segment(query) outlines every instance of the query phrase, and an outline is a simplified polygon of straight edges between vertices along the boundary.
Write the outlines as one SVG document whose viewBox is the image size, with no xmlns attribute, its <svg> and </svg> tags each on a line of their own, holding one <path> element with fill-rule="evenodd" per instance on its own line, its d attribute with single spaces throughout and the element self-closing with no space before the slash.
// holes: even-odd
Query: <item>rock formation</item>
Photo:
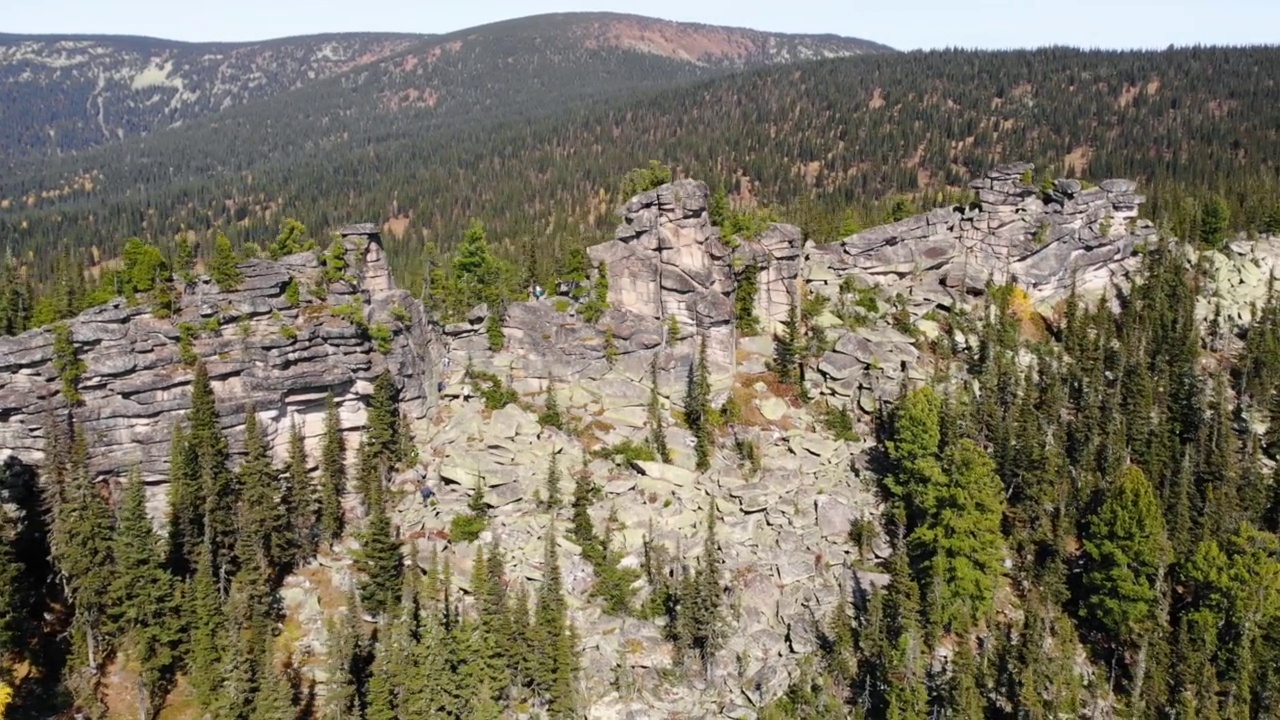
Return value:
<svg viewBox="0 0 1280 720">
<path fill-rule="evenodd" d="M 169 438 L 190 405 L 191 355 L 205 362 L 218 400 L 222 424 L 235 450 L 242 439 L 243 422 L 250 409 L 257 412 L 270 442 L 283 454 L 291 423 L 298 423 L 314 456 L 322 433 L 327 395 L 333 393 L 352 449 L 365 422 L 365 402 L 377 374 L 388 368 L 400 385 L 402 408 L 412 421 L 425 419 L 436 403 L 433 360 L 442 346 L 419 301 L 394 288 L 374 226 L 353 226 L 340 231 L 346 245 L 347 278 L 328 283 L 315 253 L 303 253 L 273 261 L 253 260 L 239 266 L 244 280 L 233 290 L 223 290 L 204 276 L 186 288 L 173 318 L 158 318 L 149 305 L 130 306 L 120 298 L 65 323 L 86 370 L 78 385 L 84 402 L 71 413 L 92 444 L 91 469 L 99 474 L 120 476 L 135 466 L 151 485 L 166 478 Z M 54 332 L 43 328 L 0 340 L 0 461 L 12 457 L 25 464 L 40 464 L 47 423 L 69 411 L 53 361 Z M 356 308 L 363 325 L 383 324 L 396 333 L 389 347 L 379 349 L 362 326 L 325 309 L 345 306 Z M 162 505 L 163 487 L 154 487 L 156 513 Z M 291 283 L 298 293 L 297 303 L 291 302 Z"/>
<path fill-rule="evenodd" d="M 514 303 L 503 316 L 505 347 L 493 352 L 485 330 L 488 308 L 477 307 L 464 322 L 438 329 L 414 299 L 394 288 L 371 226 L 343 230 L 354 277 L 328 285 L 326 302 L 311 291 L 323 271 L 313 254 L 245 263 L 242 287 L 225 293 L 205 279 L 186 290 L 177 318 L 159 319 L 145 307 L 113 303 L 67 323 L 88 370 L 80 385 L 85 404 L 75 412 L 97 447 L 94 468 L 117 475 L 136 464 L 153 480 L 163 476 L 170 430 L 187 406 L 190 369 L 180 361 L 182 327 L 210 327 L 190 344 L 214 377 L 224 424 L 235 444 L 246 410 L 256 408 L 278 446 L 294 420 L 310 439 L 319 434 L 326 393 L 337 396 L 347 432 L 359 432 L 372 378 L 385 367 L 396 377 L 419 444 L 421 464 L 397 477 L 396 523 L 418 559 L 435 546 L 455 567 L 454 579 L 465 588 L 476 548 L 449 540 L 449 528 L 483 477 L 491 513 L 487 534 L 502 539 L 513 582 L 540 582 L 548 513 L 534 502 L 553 456 L 559 455 L 566 498 L 571 492 L 570 470 L 586 468 L 603 492 L 591 513 L 598 527 L 613 510 L 623 525 L 614 536 L 629 565 L 638 565 L 647 531 L 687 562 L 699 553 L 702 518 L 713 504 L 719 514 L 731 632 L 703 687 L 684 687 L 663 680 L 675 661 L 658 625 L 606 615 L 588 596 L 594 571 L 563 533 L 559 542 L 575 627 L 583 641 L 583 678 L 592 717 L 747 716 L 786 689 L 800 657 L 818 647 L 817 626 L 844 589 L 883 584 L 885 577 L 854 568 L 887 551 L 881 538 L 854 550 L 847 541 L 852 523 L 880 512 L 865 465 L 872 436 L 834 438 L 817 416 L 822 403 L 806 407 L 777 392 L 764 368 L 773 351 L 768 332 L 802 293 L 826 297 L 828 309 L 813 321 L 825 330 L 829 349 L 814 362 L 809 378 L 812 394 L 868 414 L 932 369 L 922 341 L 945 332 L 935 316 L 971 302 L 992 282 L 1016 281 L 1042 308 L 1050 308 L 1074 286 L 1087 295 L 1125 286 L 1136 263 L 1134 248 L 1155 235 L 1150 223 L 1134 218 L 1142 199 L 1129 181 L 1108 181 L 1088 190 L 1074 180 L 1039 189 L 1023 182 L 1031 167 L 1018 165 L 995 169 L 973 184 L 980 198 L 973 206 L 939 209 L 827 245 L 803 247 L 798 227 L 773 224 L 757 238 L 722 238 L 709 221 L 706 185 L 685 179 L 637 196 L 625 206 L 615 239 L 588 251 L 609 280 L 609 308 L 597 324 L 584 324 L 568 297 Z M 619 461 L 601 448 L 646 441 L 651 365 L 657 360 L 660 404 L 667 413 L 680 405 L 699 336 L 707 338 L 718 376 L 716 404 L 732 397 L 739 413 L 733 442 L 723 441 L 708 473 L 695 473 L 691 434 L 667 419 L 672 463 Z M 37 331 L 0 341 L 0 452 L 38 464 L 45 416 L 61 406 L 50 331 Z M 348 553 L 324 557 L 285 584 L 283 604 L 307 629 L 298 646 L 320 651 L 324 610 L 315 598 L 316 577 L 347 587 L 352 581 Z M 1215 286 L 1223 297 L 1257 299 L 1280 263 L 1276 250 L 1233 245 L 1216 259 Z M 737 337 L 733 314 L 742 271 L 759 269 L 755 311 L 767 329 L 760 337 Z M 520 393 L 523 403 L 487 411 L 464 375 L 468 365 L 495 373 Z M 389 350 L 331 310 L 360 297 L 365 321 L 396 330 Z M 551 390 L 574 425 L 570 433 L 539 424 L 536 411 Z M 292 281 L 304 289 L 300 306 L 292 307 L 286 291 Z M 414 491 L 425 483 L 435 491 L 429 504 Z M 623 676 L 634 691 L 624 697 L 614 687 Z M 1236 310 L 1227 321 L 1247 322 L 1247 311 Z M 672 317 L 682 330 L 674 338 L 667 332 Z"/>
</svg>

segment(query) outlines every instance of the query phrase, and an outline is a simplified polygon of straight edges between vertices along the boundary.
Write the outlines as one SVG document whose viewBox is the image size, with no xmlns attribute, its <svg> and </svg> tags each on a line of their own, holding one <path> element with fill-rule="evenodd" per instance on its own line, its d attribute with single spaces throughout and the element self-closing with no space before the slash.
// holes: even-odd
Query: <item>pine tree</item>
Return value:
<svg viewBox="0 0 1280 720">
<path fill-rule="evenodd" d="M 787 317 L 783 324 L 783 334 L 774 337 L 774 357 L 770 368 L 781 384 L 794 385 L 799 382 L 799 355 L 802 341 L 801 334 L 798 302 L 793 302 L 789 308 Z"/>
<path fill-rule="evenodd" d="M 16 522 L 6 514 L 0 515 L 0 656 L 11 657 L 20 650 L 26 630 L 24 617 L 29 610 L 26 584 L 23 578 L 24 564 L 19 560 L 18 541 L 21 529 Z M 0 484 L 7 485 L 9 480 L 7 470 L 0 465 Z"/>
<path fill-rule="evenodd" d="M 571 718 L 574 707 L 573 684 L 577 655 L 576 648 L 572 645 L 568 627 L 567 612 L 559 564 L 557 539 L 554 522 L 549 526 L 544 545 L 543 581 L 538 591 L 531 635 L 534 639 L 532 654 L 534 662 L 531 674 L 536 692 L 545 699 L 549 716 L 555 718 Z"/>
<path fill-rule="evenodd" d="M 919 489 L 915 494 L 922 514 L 921 522 L 908 539 L 912 553 L 923 569 L 923 587 L 928 588 L 926 614 L 932 626 L 964 633 L 992 612 L 997 579 L 1003 574 L 1001 521 L 1003 513 L 1003 488 L 994 471 L 994 464 L 972 440 L 962 440 L 948 447 L 944 456 L 940 481 Z"/>
<path fill-rule="evenodd" d="M 666 435 L 664 417 L 658 386 L 658 356 L 656 352 L 650 363 L 650 393 L 647 411 L 647 421 L 649 425 L 649 445 L 661 462 L 671 464 L 671 458 Z"/>
<path fill-rule="evenodd" d="M 191 397 L 191 407 L 187 420 L 187 441 L 191 447 L 187 456 L 188 463 L 193 460 L 198 483 L 201 506 L 201 528 L 203 532 L 203 542 L 209 545 L 214 563 L 213 572 L 221 584 L 234 575 L 234 553 L 236 542 L 236 494 L 234 478 L 228 467 L 229 453 L 227 442 L 220 428 L 213 391 L 205 366 L 202 362 L 195 366 Z"/>
<path fill-rule="evenodd" d="M 187 437 L 181 422 L 174 424 L 171 440 L 169 474 L 169 560 L 171 569 L 179 576 L 187 576 L 194 570 L 195 558 L 203 541 L 203 502 L 195 448 Z"/>
<path fill-rule="evenodd" d="M 143 484 L 135 469 L 129 480 L 118 515 L 112 545 L 112 554 L 115 565 L 106 604 L 109 610 L 113 634 L 124 641 L 141 667 L 143 686 L 147 696 L 142 703 L 153 714 L 158 712 L 173 678 L 176 660 L 175 654 L 181 632 L 176 622 L 179 610 L 172 576 L 166 571 L 160 544 L 146 511 L 146 498 Z"/>
<path fill-rule="evenodd" d="M 88 447 L 82 432 L 76 429 L 65 475 L 65 487 L 47 487 L 46 491 L 57 496 L 56 502 L 52 502 L 52 522 L 50 534 L 50 549 L 60 582 L 75 611 L 72 629 L 78 652 L 84 652 L 88 668 L 96 674 L 99 669 L 98 663 L 104 658 L 104 625 L 107 620 L 107 598 L 112 576 L 111 545 L 113 530 L 112 514 L 88 467 Z"/>
<path fill-rule="evenodd" d="M 685 403 L 686 422 L 695 439 L 696 466 L 699 472 L 704 472 L 710 468 L 714 438 L 710 415 L 710 380 L 706 349 L 706 338 L 702 337 L 696 362 L 690 366 Z"/>
<path fill-rule="evenodd" d="M 397 608 L 402 583 L 403 561 L 400 542 L 395 534 L 380 487 L 375 486 L 367 525 L 361 536 L 361 546 L 356 557 L 356 567 L 364 577 L 360 584 L 361 601 L 365 610 L 376 618 Z"/>
<path fill-rule="evenodd" d="M 1137 648 L 1151 632 L 1159 602 L 1158 588 L 1168 562 L 1168 542 L 1165 535 L 1164 519 L 1151 484 L 1138 468 L 1128 467 L 1108 491 L 1098 512 L 1089 519 L 1084 539 L 1085 569 L 1083 580 L 1086 593 L 1083 599 L 1083 615 L 1095 624 L 1095 630 L 1104 643 L 1118 650 Z"/>
<path fill-rule="evenodd" d="M 266 443 L 254 409 L 250 408 L 245 421 L 246 456 L 238 472 L 238 487 L 240 491 L 237 550 L 241 566 L 253 562 L 259 562 L 261 577 L 273 586 L 284 565 L 290 558 L 292 543 L 291 519 L 286 513 L 279 490 L 280 482 L 278 473 L 271 461 Z"/>
<path fill-rule="evenodd" d="M 243 275 L 238 266 L 238 260 L 232 248 L 230 240 L 223 233 L 217 233 L 214 244 L 214 253 L 209 265 L 210 275 L 213 280 L 223 292 L 231 292 L 238 288 L 243 279 Z"/>
<path fill-rule="evenodd" d="M 289 562 L 295 567 L 304 564 L 314 555 L 317 539 L 318 509 L 312 480 L 308 471 L 308 463 L 302 432 L 295 421 L 291 426 L 288 457 L 281 495 L 282 511 L 292 529 L 292 534 L 288 555 Z"/>
<path fill-rule="evenodd" d="M 548 469 L 545 484 L 545 490 L 544 509 L 548 510 L 552 515 L 553 520 L 563 501 L 560 487 L 562 479 L 559 467 L 559 453 L 557 452 L 552 455 Z"/>
<path fill-rule="evenodd" d="M 346 477 L 345 458 L 346 454 L 344 440 L 341 429 L 335 400 L 331 392 L 327 398 L 324 439 L 322 445 L 319 521 L 319 532 L 322 540 L 331 544 L 342 536 L 344 520 L 342 504 L 342 497 L 345 491 Z"/>
</svg>

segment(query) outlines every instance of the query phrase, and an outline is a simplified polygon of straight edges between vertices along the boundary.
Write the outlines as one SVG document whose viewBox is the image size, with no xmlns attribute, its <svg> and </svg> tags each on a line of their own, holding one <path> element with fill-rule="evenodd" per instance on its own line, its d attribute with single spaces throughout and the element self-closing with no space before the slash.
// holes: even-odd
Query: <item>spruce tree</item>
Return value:
<svg viewBox="0 0 1280 720">
<path fill-rule="evenodd" d="M 360 585 L 360 594 L 363 607 L 371 616 L 378 617 L 397 609 L 402 583 L 403 561 L 400 542 L 395 534 L 381 489 L 375 486 L 366 527 L 360 538 L 361 546 L 356 556 L 356 567 L 363 575 Z"/>
<path fill-rule="evenodd" d="M 774 337 L 774 357 L 770 368 L 781 384 L 794 385 L 799 382 L 799 356 L 802 341 L 801 334 L 798 302 L 793 301 L 788 310 L 787 317 L 783 324 L 783 333 Z"/>
<path fill-rule="evenodd" d="M 194 571 L 195 559 L 203 542 L 203 500 L 200 485 L 200 474 L 194 445 L 189 441 L 180 421 L 174 425 L 171 440 L 169 474 L 169 565 L 175 573 L 185 577 Z"/>
<path fill-rule="evenodd" d="M 287 464 L 283 479 L 280 505 L 292 531 L 289 545 L 288 560 L 294 567 L 306 563 L 314 554 L 318 532 L 317 526 L 318 510 L 312 479 L 309 472 L 304 440 L 299 427 L 295 421 L 291 426 Z"/>
<path fill-rule="evenodd" d="M 560 487 L 562 479 L 559 467 L 559 451 L 552 455 L 548 468 L 545 485 L 544 509 L 548 510 L 552 515 L 553 520 L 563 501 Z"/>
<path fill-rule="evenodd" d="M 238 487 L 240 492 L 237 549 L 241 566 L 258 561 L 261 577 L 273 586 L 291 555 L 293 536 L 291 521 L 282 502 L 279 475 L 272 463 L 255 410 L 250 408 L 245 421 L 246 456 L 238 472 Z"/>
<path fill-rule="evenodd" d="M 360 466 L 358 474 L 359 489 L 366 504 L 371 503 L 375 485 L 382 485 L 387 474 L 401 462 L 400 416 L 398 408 L 398 390 L 389 371 L 384 370 L 375 381 L 368 408 L 368 419 L 360 449 Z"/>
<path fill-rule="evenodd" d="M 227 441 L 221 431 L 211 384 L 204 364 L 200 362 L 195 366 L 191 397 L 191 406 L 187 420 L 188 462 L 194 460 L 201 507 L 202 540 L 209 545 L 214 563 L 213 573 L 221 585 L 234 574 L 234 552 L 236 541 L 236 494 L 234 478 L 228 466 L 229 456 Z"/>
<path fill-rule="evenodd" d="M 656 352 L 650 363 L 650 393 L 647 411 L 647 421 L 649 425 L 649 445 L 661 462 L 671 464 L 671 457 L 666 436 L 664 416 L 658 388 L 658 356 Z"/>
<path fill-rule="evenodd" d="M 714 497 L 710 497 L 702 552 L 687 587 L 681 592 L 679 615 L 680 633 L 704 670 L 709 669 L 712 659 L 723 643 L 725 628 L 722 594 L 721 555 L 716 532 L 716 505 Z"/>
<path fill-rule="evenodd" d="M 552 427 L 561 430 L 565 430 L 565 420 L 560 406 L 555 387 L 554 380 L 550 380 L 548 387 L 543 410 L 538 416 L 538 420 L 541 425 L 545 427 Z"/>
<path fill-rule="evenodd" d="M 51 552 L 60 583 L 74 608 L 72 634 L 77 653 L 83 652 L 87 667 L 96 674 L 105 655 L 104 628 L 107 621 L 108 594 L 112 578 L 111 545 L 113 530 L 113 516 L 88 467 L 88 446 L 82 432 L 76 429 L 65 475 L 65 487 L 47 489 L 58 496 L 58 501 L 52 504 L 53 514 L 49 540 Z"/>
<path fill-rule="evenodd" d="M 997 581 L 1003 573 L 1003 539 L 1001 528 L 1003 509 L 1003 489 L 987 454 L 971 440 L 962 440 L 946 448 L 939 481 L 922 488 L 915 495 L 923 518 L 909 538 L 911 552 L 923 569 L 923 583 L 927 590 L 926 614 L 933 627 L 964 633 L 992 612 Z"/>
<path fill-rule="evenodd" d="M 146 498 L 143 484 L 135 469 L 125 488 L 122 505 L 118 513 L 112 545 L 112 554 L 115 565 L 107 599 L 113 634 L 122 640 L 140 666 L 142 685 L 146 695 L 141 704 L 153 715 L 158 712 L 173 679 L 181 630 L 177 623 L 179 610 L 173 578 L 165 569 L 160 540 L 155 533 L 146 510 Z"/>
<path fill-rule="evenodd" d="M 710 468 L 714 438 L 710 415 L 710 380 L 706 349 L 706 340 L 705 335 L 701 340 L 696 362 L 691 365 L 687 385 L 685 405 L 686 422 L 695 439 L 696 468 L 700 472 L 704 472 Z"/>
<path fill-rule="evenodd" d="M 326 668 L 328 676 L 328 690 L 320 715 L 321 720 L 361 720 L 358 693 L 357 660 L 361 643 L 359 624 L 359 608 L 355 595 L 349 595 L 346 604 L 346 610 L 340 618 L 330 621 L 326 651 Z"/>
<path fill-rule="evenodd" d="M 346 483 L 345 446 L 335 400 L 331 392 L 326 401 L 325 429 L 322 450 L 320 472 L 319 531 L 322 541 L 332 544 L 342 536 L 344 521 L 342 501 Z"/>
<path fill-rule="evenodd" d="M 184 597 L 189 598 L 188 641 L 184 653 L 189 677 L 198 704 L 207 711 L 212 711 L 216 706 L 222 675 L 222 651 L 221 642 L 226 628 L 226 618 L 222 605 L 211 551 L 206 543 L 197 553 L 193 577 L 188 582 L 188 590 Z"/>
<path fill-rule="evenodd" d="M 545 700 L 549 716 L 555 718 L 571 718 L 574 707 L 573 679 L 576 668 L 577 652 L 569 632 L 567 610 L 559 564 L 557 536 L 554 521 L 548 528 L 544 546 L 543 581 L 538 591 L 531 635 L 534 639 L 532 676 L 536 692 Z"/>
<path fill-rule="evenodd" d="M 220 231 L 215 238 L 214 247 L 214 253 L 209 265 L 210 275 L 214 281 L 223 292 L 231 292 L 238 288 L 243 279 L 243 275 L 238 266 L 238 260 L 232 248 L 230 240 Z"/>
<path fill-rule="evenodd" d="M 1093 623 L 1094 632 L 1101 642 L 1119 652 L 1136 649 L 1152 631 L 1159 603 L 1159 586 L 1164 575 L 1169 553 L 1163 515 L 1151 484 L 1139 469 L 1128 466 L 1108 492 L 1099 510 L 1089 519 L 1084 537 L 1085 570 L 1083 580 L 1082 615 Z"/>
<path fill-rule="evenodd" d="M 276 665 L 273 655 L 273 639 L 268 637 L 265 648 L 261 651 L 262 663 L 257 672 L 259 680 L 248 720 L 296 720 L 298 713 L 293 683 L 289 673 Z"/>
</svg>

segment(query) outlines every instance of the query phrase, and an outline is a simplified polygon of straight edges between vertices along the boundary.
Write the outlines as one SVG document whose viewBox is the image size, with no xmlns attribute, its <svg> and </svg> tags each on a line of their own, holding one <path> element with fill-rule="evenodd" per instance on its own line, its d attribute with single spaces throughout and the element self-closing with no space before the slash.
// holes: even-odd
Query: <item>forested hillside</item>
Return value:
<svg viewBox="0 0 1280 720">
<path fill-rule="evenodd" d="M 627 169 L 654 157 L 782 210 L 818 239 L 829 239 L 911 207 L 962 197 L 964 180 L 1001 159 L 1031 160 L 1051 172 L 1097 178 L 1119 176 L 1139 178 L 1151 197 L 1148 212 L 1180 235 L 1194 236 L 1201 206 L 1220 196 L 1230 227 L 1255 230 L 1280 225 L 1276 157 L 1280 155 L 1280 92 L 1276 79 L 1280 50 L 1203 48 L 1148 52 L 1090 52 L 1066 49 L 1004 52 L 957 51 L 875 55 L 767 69 L 625 100 L 620 93 L 660 84 L 655 78 L 690 67 L 655 55 L 644 65 L 620 50 L 597 54 L 582 48 L 595 68 L 588 83 L 575 63 L 540 65 L 506 61 L 477 76 L 457 54 L 441 53 L 435 73 L 455 73 L 460 95 L 441 94 L 434 107 L 371 112 L 395 81 L 390 74 L 353 87 L 354 75 L 321 83 L 273 101 L 226 112 L 214 120 L 84 155 L 27 168 L 6 185 L 0 229 L 15 257 L 33 265 L 34 277 L 48 277 L 51 254 L 30 252 L 37 247 L 99 248 L 109 256 L 124 238 L 136 234 L 164 243 L 184 229 L 205 237 L 214 228 L 260 244 L 274 236 L 282 216 L 297 217 L 319 232 L 354 219 L 387 222 L 396 269 L 413 288 L 425 274 L 425 254 L 447 252 L 471 218 L 482 218 L 510 257 L 558 256 L 612 228 L 617 179 Z"/>
<path fill-rule="evenodd" d="M 19 159 L 71 152 L 154 132 L 246 103 L 267 98 L 400 52 L 424 40 L 421 35 L 353 33 L 290 38 L 254 43 L 185 43 L 143 37 L 20 35 L 0 34 L 0 156 L 0 168 L 9 168 Z"/>
<path fill-rule="evenodd" d="M 365 124 L 401 108 L 438 108 L 445 116 L 463 106 L 468 113 L 511 113 L 509 94 L 535 91 L 546 104 L 585 88 L 596 94 L 621 94 L 635 86 L 669 87 L 691 79 L 712 77 L 733 69 L 890 50 L 882 45 L 854 38 L 795 35 L 682 23 L 611 13 L 570 13 L 522 18 L 440 35 L 357 33 L 288 38 L 251 43 L 186 43 L 139 37 L 0 35 L 0 168 L 8 169 L 21 159 L 73 152 L 161 131 L 341 75 L 317 95 L 279 100 L 271 117 L 297 131 L 295 112 L 327 123 L 332 112 L 357 111 Z M 304 140 L 322 140 L 321 127 L 310 127 Z"/>
</svg>

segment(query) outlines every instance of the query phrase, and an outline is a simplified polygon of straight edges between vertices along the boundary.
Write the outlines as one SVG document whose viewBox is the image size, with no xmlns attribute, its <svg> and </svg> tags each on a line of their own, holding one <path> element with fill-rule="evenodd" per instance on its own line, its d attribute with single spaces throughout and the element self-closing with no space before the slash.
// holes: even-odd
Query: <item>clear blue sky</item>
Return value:
<svg viewBox="0 0 1280 720">
<path fill-rule="evenodd" d="M 1162 47 L 1172 44 L 1280 44 L 1280 0 L 646 0 L 416 0 L 223 0 L 189 3 L 166 0 L 12 0 L 0 15 L 0 33 L 89 33 L 146 35 L 182 40 L 234 41 L 337 31 L 389 31 L 441 33 L 510 18 L 547 12 L 610 10 L 687 21 L 742 26 L 781 32 L 829 33 L 866 38 L 903 49 L 955 46 L 997 48 L 1066 44 L 1090 47 Z"/>
</svg>

